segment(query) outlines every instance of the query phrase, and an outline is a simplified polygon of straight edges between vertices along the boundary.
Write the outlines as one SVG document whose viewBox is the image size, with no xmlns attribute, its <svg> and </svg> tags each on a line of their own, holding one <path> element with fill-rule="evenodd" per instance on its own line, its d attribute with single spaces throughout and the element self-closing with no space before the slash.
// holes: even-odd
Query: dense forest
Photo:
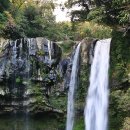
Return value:
<svg viewBox="0 0 130 130">
<path fill-rule="evenodd" d="M 101 39 L 112 38 L 110 56 L 109 83 L 109 122 L 108 124 L 109 130 L 130 130 L 130 0 L 69 0 L 64 3 L 64 5 L 61 5 L 61 8 L 64 12 L 64 8 L 71 9 L 76 6 L 76 7 L 80 7 L 80 10 L 71 10 L 70 14 L 71 21 L 60 22 L 56 22 L 56 16 L 53 14 L 54 10 L 57 6 L 56 1 L 50 0 L 0 0 L 0 42 L 2 41 L 1 39 L 7 39 L 14 40 L 24 38 L 32 38 L 43 37 L 57 43 L 62 52 L 62 55 L 59 48 L 56 51 L 56 58 L 59 60 L 68 59 L 71 57 L 74 47 L 78 41 L 82 41 L 83 39 L 87 39 L 87 44 L 90 39 Z M 43 96 L 41 90 L 39 89 L 41 84 L 29 81 L 29 86 L 33 86 L 32 90 L 37 101 L 32 105 L 34 110 L 44 110 L 51 106 L 61 111 L 60 114 L 54 115 L 56 119 L 53 120 L 49 118 L 49 116 L 46 117 L 47 125 L 45 120 L 44 128 L 39 122 L 39 128 L 34 130 L 65 130 L 67 99 L 67 93 L 68 87 L 60 93 L 59 88 L 64 84 L 64 79 L 56 69 L 57 80 L 53 83 L 51 93 Z M 82 51 L 81 58 L 79 80 L 79 85 L 77 89 L 75 105 L 76 110 L 74 130 L 84 130 L 85 128 L 84 124 L 83 111 L 85 104 L 85 99 L 89 84 L 90 64 L 85 62 L 82 56 Z M 30 57 L 30 62 L 34 64 L 34 68 L 40 67 L 42 71 L 42 76 L 46 77 L 49 69 L 40 61 L 37 66 L 37 59 L 34 57 Z M 20 75 L 16 73 L 15 82 L 17 87 L 23 80 Z M 0 130 L 13 130 L 9 128 L 4 128 L 2 119 L 0 119 Z M 39 57 L 44 55 L 44 52 L 38 51 L 36 55 Z M 4 83 L 0 81 L 0 87 L 4 87 L 6 81 L 5 79 Z M 55 70 L 57 62 L 55 62 L 51 70 Z M 0 92 L 0 102 L 3 98 Z M 4 50 L 0 49 L 1 54 Z M 2 108 L 0 104 L 0 112 Z M 34 71 L 33 76 L 35 75 L 35 69 Z M 15 130 L 22 130 L 20 129 L 12 129 Z M 26 48 L 23 52 L 26 52 Z M 29 128 L 24 130 L 30 130 Z"/>
</svg>

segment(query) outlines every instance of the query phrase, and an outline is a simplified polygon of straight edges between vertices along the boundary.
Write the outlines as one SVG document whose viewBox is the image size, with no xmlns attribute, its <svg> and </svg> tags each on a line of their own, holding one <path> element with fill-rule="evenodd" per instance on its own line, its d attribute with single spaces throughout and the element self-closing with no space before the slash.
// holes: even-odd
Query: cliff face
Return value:
<svg viewBox="0 0 130 130">
<path fill-rule="evenodd" d="M 69 86 L 71 70 L 73 58 L 75 51 L 76 44 L 72 44 L 72 49 L 69 55 L 66 59 L 62 59 L 63 55 L 62 56 L 62 51 L 67 44 L 63 44 L 64 46 L 60 45 L 61 47 L 57 44 L 46 39 L 41 37 L 42 38 L 29 38 L 19 39 L 15 41 L 0 39 L 0 99 L 0 112 L 1 114 L 9 112 L 30 112 L 34 113 L 46 111 L 58 111 L 58 109 L 66 110 L 66 92 L 63 90 L 67 90 Z M 127 44 L 117 42 L 112 39 L 111 51 L 110 84 L 113 89 L 116 85 L 118 88 L 123 87 L 123 84 L 128 87 L 129 86 L 129 48 L 127 47 L 129 43 L 129 41 L 126 41 Z M 97 40 L 95 39 L 85 38 L 87 39 L 82 40 L 81 48 L 80 77 L 80 83 L 79 89 L 80 93 L 80 98 L 83 99 L 86 95 L 87 87 L 89 84 L 90 65 L 92 62 L 94 54 L 94 48 Z M 118 78 L 121 76 L 120 81 Z M 117 69 L 120 67 L 121 69 Z M 128 49 L 127 51 L 124 50 Z M 64 94 L 64 96 L 61 95 Z"/>
<path fill-rule="evenodd" d="M 58 80 L 59 73 L 58 70 L 58 65 L 60 61 L 62 52 L 59 46 L 55 43 L 48 40 L 44 38 L 26 38 L 22 39 L 19 39 L 15 41 L 3 40 L 2 39 L 1 44 L 0 65 L 0 111 L 1 113 L 12 112 L 17 112 L 40 111 L 48 109 L 50 109 L 50 106 L 46 105 L 48 104 L 48 97 L 50 93 L 51 88 Z M 42 108 L 38 108 L 38 104 L 40 104 L 40 106 Z"/>
</svg>

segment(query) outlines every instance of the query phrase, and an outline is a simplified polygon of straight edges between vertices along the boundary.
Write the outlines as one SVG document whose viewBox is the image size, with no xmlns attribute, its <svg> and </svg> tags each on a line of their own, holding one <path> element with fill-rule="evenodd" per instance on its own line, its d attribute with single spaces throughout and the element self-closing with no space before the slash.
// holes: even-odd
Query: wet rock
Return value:
<svg viewBox="0 0 130 130">
<path fill-rule="evenodd" d="M 20 111 L 26 111 L 28 106 L 31 104 L 35 105 L 33 106 L 39 106 L 35 104 L 40 104 L 44 106 L 44 102 L 47 102 L 47 97 L 49 94 L 51 88 L 57 81 L 57 67 L 61 59 L 61 56 L 62 52 L 60 47 L 55 43 L 44 38 L 40 37 L 38 38 L 28 38 L 18 39 L 14 41 L 10 40 L 0 40 L 0 45 L 2 49 L 0 56 L 0 106 L 0 110 L 4 112 L 8 111 L 12 112 L 13 111 L 19 112 Z"/>
<path fill-rule="evenodd" d="M 83 64 L 87 64 L 87 63 L 91 64 L 94 56 L 94 51 L 95 45 L 97 41 L 97 39 L 85 38 L 87 39 L 84 39 L 80 42 L 82 42 L 81 47 L 81 52 L 82 62 Z"/>
<path fill-rule="evenodd" d="M 66 74 L 67 70 L 70 60 L 69 57 L 68 59 L 63 59 L 60 63 L 60 73 L 63 78 Z"/>
</svg>

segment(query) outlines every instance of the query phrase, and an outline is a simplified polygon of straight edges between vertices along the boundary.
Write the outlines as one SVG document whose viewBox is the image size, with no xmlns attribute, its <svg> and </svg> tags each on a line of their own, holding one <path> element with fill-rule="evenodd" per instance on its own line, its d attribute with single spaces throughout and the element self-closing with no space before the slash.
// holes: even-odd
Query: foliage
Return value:
<svg viewBox="0 0 130 130">
<path fill-rule="evenodd" d="M 17 77 L 16 79 L 16 83 L 20 83 L 21 81 L 20 77 Z"/>
<path fill-rule="evenodd" d="M 0 17 L 1 21 L 0 26 L 1 31 L 0 35 L 3 37 L 7 38 L 16 39 L 23 37 L 46 37 L 50 39 L 53 39 L 53 35 L 56 28 L 55 25 L 56 25 L 55 20 L 55 18 L 53 14 L 54 5 L 52 1 L 44 2 L 45 3 L 41 6 L 40 4 L 36 4 L 35 2 L 22 0 L 11 0 L 10 3 L 9 9 L 1 13 L 0 12 Z M 56 35 L 55 36 L 56 38 Z"/>
<path fill-rule="evenodd" d="M 52 33 L 53 31 L 49 29 L 52 29 L 54 24 L 55 24 L 54 17 L 52 14 L 52 10 L 51 7 L 48 7 L 48 2 L 47 4 L 42 6 L 43 7 L 36 8 L 38 7 L 33 5 L 28 6 L 25 10 L 25 17 L 27 18 L 28 24 L 28 29 L 26 33 L 27 36 L 30 37 L 37 37 L 44 36 L 48 38 L 49 38 L 53 35 L 49 33 L 51 32 Z"/>
<path fill-rule="evenodd" d="M 126 117 L 124 120 L 124 121 L 123 125 L 122 130 L 129 130 L 130 128 L 130 117 Z"/>
<path fill-rule="evenodd" d="M 38 53 L 37 54 L 40 56 L 44 56 L 45 54 L 46 53 L 41 50 L 40 50 L 36 52 Z"/>
<path fill-rule="evenodd" d="M 35 84 L 31 83 L 31 87 L 27 88 L 32 92 L 30 93 L 33 93 L 35 99 L 35 103 L 34 106 L 38 108 L 43 107 L 44 107 L 44 106 L 47 101 L 45 95 L 43 93 L 41 86 L 39 84 Z"/>
<path fill-rule="evenodd" d="M 126 119 L 128 117 L 130 117 L 130 101 L 129 103 L 130 97 L 130 87 L 129 89 L 125 91 L 119 90 L 112 91 L 110 95 L 110 110 L 109 114 L 110 118 L 110 130 L 116 130 L 114 129 L 122 130 L 124 126 L 123 126 L 126 122 L 125 118 Z"/>
<path fill-rule="evenodd" d="M 74 130 L 84 130 L 85 129 L 84 122 L 84 121 L 83 117 L 78 117 L 75 119 L 77 119 L 74 126 Z"/>
<path fill-rule="evenodd" d="M 96 24 L 92 22 L 91 23 L 89 22 L 82 22 L 84 23 L 80 23 L 76 24 L 77 28 L 76 26 L 75 37 L 76 37 L 80 39 L 82 39 L 86 37 L 97 38 L 101 39 L 106 38 L 110 38 L 111 36 L 112 29 L 109 27 L 98 24 Z"/>
<path fill-rule="evenodd" d="M 72 24 L 69 22 L 59 22 L 58 24 L 57 22 L 55 29 L 56 27 L 55 31 L 57 36 L 56 37 L 57 40 L 63 40 L 61 41 L 68 40 L 74 40 L 73 34 L 75 33 L 72 31 Z"/>
<path fill-rule="evenodd" d="M 3 30 L 5 26 L 7 19 L 7 18 L 5 13 L 0 13 L 0 35 L 4 34 L 3 33 Z"/>
<path fill-rule="evenodd" d="M 0 12 L 2 12 L 7 9 L 8 9 L 10 4 L 9 0 L 0 0 Z"/>
<path fill-rule="evenodd" d="M 118 24 L 119 25 L 128 24 L 129 22 L 129 18 L 130 10 L 129 12 L 130 1 L 128 0 L 114 0 L 108 1 L 110 0 L 105 1 L 99 0 L 86 0 L 88 1 L 82 0 L 68 0 L 68 2 L 66 4 L 67 7 L 72 8 L 74 5 L 82 7 L 81 8 L 81 10 L 76 10 L 71 13 L 72 15 L 72 21 L 79 20 L 77 21 L 86 20 L 93 20 L 97 22 L 108 24 L 113 26 L 114 25 Z M 81 13 L 84 11 L 86 13 Z M 80 17 L 83 15 L 84 15 L 84 17 Z"/>
<path fill-rule="evenodd" d="M 89 21 L 92 21 L 97 23 L 101 23 L 106 21 L 107 20 L 103 14 L 105 13 L 103 13 L 104 11 L 104 7 L 100 8 L 93 9 L 88 15 L 87 18 Z"/>
<path fill-rule="evenodd" d="M 114 78 L 120 82 L 121 82 L 125 79 L 128 79 L 128 75 L 130 71 L 130 57 L 129 59 L 130 53 L 130 44 L 129 46 L 130 41 L 128 36 L 126 35 L 125 37 L 124 34 L 121 32 L 115 32 L 115 30 L 112 34 L 113 39 L 112 37 L 111 52 L 111 63 L 110 61 L 111 65 L 110 68 L 111 68 L 110 72 L 112 80 Z"/>
<path fill-rule="evenodd" d="M 66 110 L 67 102 L 67 97 L 65 96 L 61 96 L 51 95 L 50 99 L 49 99 L 52 106 L 55 108 L 65 111 Z"/>
<path fill-rule="evenodd" d="M 45 37 L 49 39 L 54 41 L 67 40 L 71 39 L 72 40 L 74 39 L 73 34 L 72 28 L 72 24 L 68 22 L 66 22 L 56 23 L 55 18 L 54 14 L 53 16 L 53 11 L 55 7 L 53 1 L 43 1 L 43 3 L 42 4 L 35 2 L 31 0 L 24 1 L 26 0 L 10 0 L 9 8 L 7 10 L 7 8 L 3 11 L 0 14 L 0 36 L 6 38 L 14 39 L 18 39 L 22 37 Z"/>
<path fill-rule="evenodd" d="M 63 54 L 63 56 L 67 56 L 72 52 L 74 44 L 75 44 L 75 42 L 71 40 L 67 40 L 59 44 L 60 48 L 61 47 Z"/>
<path fill-rule="evenodd" d="M 80 84 L 79 82 L 80 86 L 78 88 L 78 98 L 83 100 L 84 101 L 86 96 L 87 90 L 89 83 L 89 69 L 90 69 L 88 65 L 82 64 L 80 70 Z"/>
<path fill-rule="evenodd" d="M 81 8 L 81 10 L 72 10 L 71 14 L 72 18 L 71 16 L 71 21 L 81 21 L 86 19 L 88 17 L 86 17 L 89 12 L 88 5 L 87 5 L 85 0 L 68 0 L 65 4 L 66 7 L 71 8 L 74 6 L 80 6 Z"/>
<path fill-rule="evenodd" d="M 129 128 L 129 122 L 130 114 L 129 116 L 130 110 L 130 104 L 129 100 L 130 94 L 130 87 L 128 81 L 128 75 L 130 72 L 130 57 L 129 59 L 130 53 L 130 46 L 129 44 L 130 42 L 128 33 L 124 34 L 123 32 L 119 31 L 114 31 L 112 32 L 112 36 L 111 51 L 110 70 L 110 79 L 119 84 L 120 85 L 116 86 L 117 89 L 122 88 L 122 90 L 111 90 L 110 99 L 110 110 L 109 114 L 110 118 L 110 130 L 116 130 L 114 129 L 124 130 L 128 128 Z M 115 87 L 113 83 L 113 88 Z"/>
</svg>

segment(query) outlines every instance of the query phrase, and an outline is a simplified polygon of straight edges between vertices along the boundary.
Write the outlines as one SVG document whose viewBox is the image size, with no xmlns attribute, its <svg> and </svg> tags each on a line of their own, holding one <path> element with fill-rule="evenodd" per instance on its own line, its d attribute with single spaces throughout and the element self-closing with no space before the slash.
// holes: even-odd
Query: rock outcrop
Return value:
<svg viewBox="0 0 130 130">
<path fill-rule="evenodd" d="M 28 112 L 35 111 L 35 112 L 53 109 L 52 107 L 48 105 L 48 97 L 51 90 L 51 87 L 57 82 L 58 78 L 58 71 L 57 67 L 60 61 L 62 52 L 59 46 L 55 43 L 48 40 L 44 38 L 25 38 L 23 39 L 19 39 L 15 41 L 7 40 L 1 40 L 0 44 L 2 49 L 1 48 L 0 61 L 0 112 L 1 114 L 9 112 Z"/>
<path fill-rule="evenodd" d="M 86 63 L 91 64 L 92 62 L 92 60 L 94 56 L 94 51 L 95 45 L 97 41 L 97 39 L 87 38 L 84 39 L 80 42 L 82 42 L 81 47 L 81 51 L 82 63 L 84 64 L 88 64 Z"/>
</svg>

